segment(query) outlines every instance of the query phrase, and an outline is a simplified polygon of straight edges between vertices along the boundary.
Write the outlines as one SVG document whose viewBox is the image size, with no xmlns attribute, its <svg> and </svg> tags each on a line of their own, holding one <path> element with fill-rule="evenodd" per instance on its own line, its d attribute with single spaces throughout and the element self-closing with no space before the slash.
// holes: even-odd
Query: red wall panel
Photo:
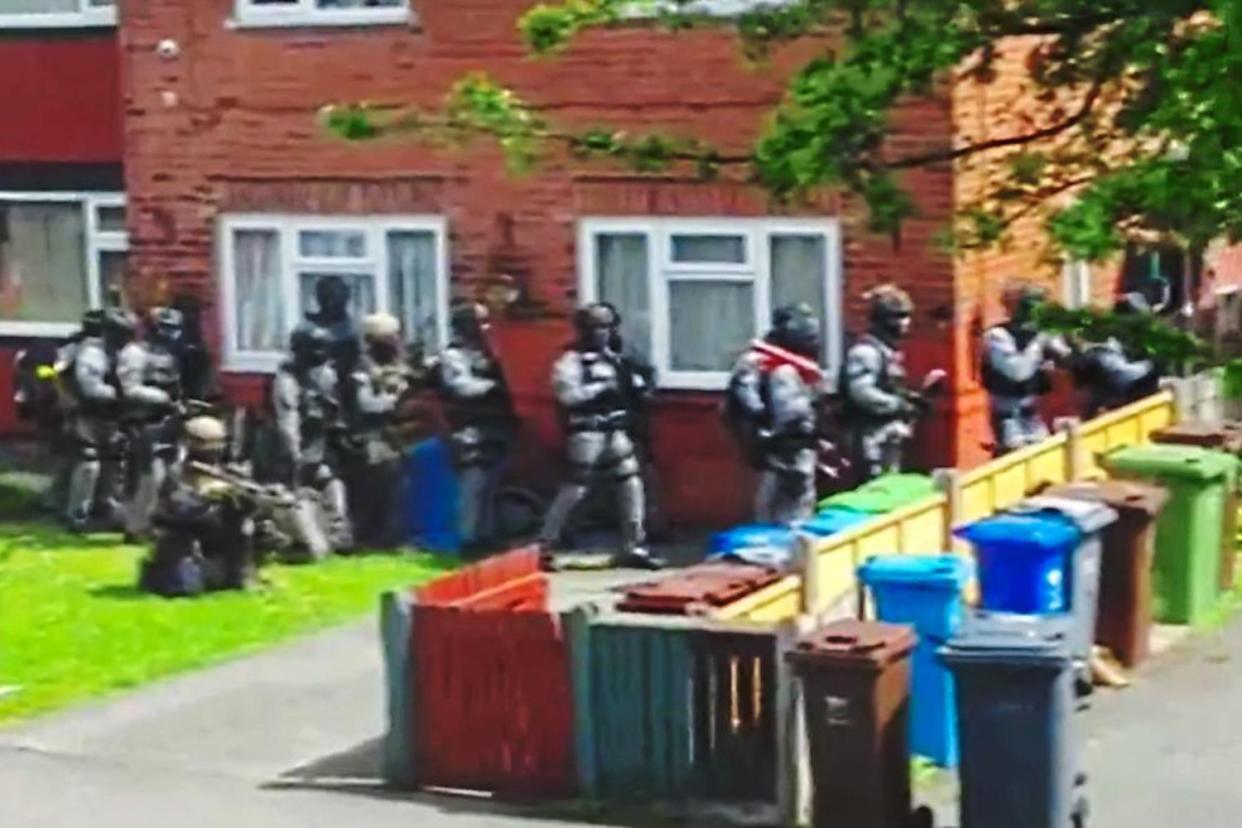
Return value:
<svg viewBox="0 0 1242 828">
<path fill-rule="evenodd" d="M 116 33 L 111 30 L 50 36 L 44 33 L 12 38 L 0 38 L 0 74 L 6 117 L 0 119 L 0 162 L 36 162 L 119 163 L 122 159 L 122 99 L 119 75 L 120 61 Z"/>
</svg>

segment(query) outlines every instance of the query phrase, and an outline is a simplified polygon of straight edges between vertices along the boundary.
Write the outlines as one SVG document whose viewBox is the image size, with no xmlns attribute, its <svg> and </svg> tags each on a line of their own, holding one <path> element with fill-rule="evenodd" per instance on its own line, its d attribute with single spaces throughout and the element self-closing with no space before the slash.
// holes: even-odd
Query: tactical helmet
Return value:
<svg viewBox="0 0 1242 828">
<path fill-rule="evenodd" d="M 106 310 L 97 308 L 86 311 L 83 315 L 81 322 L 81 328 L 83 336 L 94 337 L 101 336 L 104 330 L 106 323 Z"/>
<path fill-rule="evenodd" d="M 171 307 L 154 307 L 149 313 L 149 319 L 152 326 L 162 329 L 175 329 L 179 330 L 183 327 L 184 321 L 184 317 L 181 311 Z"/>
<path fill-rule="evenodd" d="M 326 330 L 317 325 L 305 323 L 299 325 L 293 332 L 290 339 L 290 349 L 295 358 L 299 361 L 314 365 L 322 364 L 327 361 L 332 344 L 332 338 Z"/>
<path fill-rule="evenodd" d="M 1007 283 L 1002 295 L 1002 301 L 1006 311 L 1012 315 L 1020 313 L 1046 301 L 1048 297 L 1047 291 L 1039 285 L 1022 281 Z"/>
<path fill-rule="evenodd" d="M 131 339 L 136 334 L 138 327 L 138 319 L 133 313 L 121 308 L 109 308 L 104 311 L 103 325 L 102 326 L 104 335 L 120 339 Z"/>
<path fill-rule="evenodd" d="M 367 341 L 392 343 L 400 341 L 401 331 L 400 322 L 396 317 L 385 313 L 375 313 L 364 317 L 362 325 L 363 336 Z"/>
<path fill-rule="evenodd" d="M 907 318 L 913 315 L 914 307 L 913 301 L 907 292 L 893 284 L 887 283 L 876 287 L 867 293 L 865 297 L 868 302 L 870 316 L 873 321 L 877 321 L 894 318 Z"/>
<path fill-rule="evenodd" d="M 615 329 L 619 327 L 621 321 L 620 314 L 612 304 L 598 302 L 582 307 L 576 311 L 573 319 L 576 329 L 581 333 L 602 329 Z"/>
<path fill-rule="evenodd" d="M 807 356 L 816 356 L 819 350 L 819 338 L 820 332 L 819 321 L 812 308 L 804 303 L 780 307 L 773 313 L 772 322 L 773 327 L 769 338 L 773 343 Z"/>
<path fill-rule="evenodd" d="M 450 323 L 453 330 L 461 335 L 475 334 L 485 329 L 489 319 L 489 312 L 486 306 L 480 303 L 472 301 L 457 301 L 450 312 Z"/>
<path fill-rule="evenodd" d="M 204 454 L 223 451 L 227 442 L 227 431 L 222 421 L 214 417 L 206 416 L 198 416 L 187 421 L 185 425 L 185 432 L 187 443 L 187 448 L 191 453 Z"/>
</svg>

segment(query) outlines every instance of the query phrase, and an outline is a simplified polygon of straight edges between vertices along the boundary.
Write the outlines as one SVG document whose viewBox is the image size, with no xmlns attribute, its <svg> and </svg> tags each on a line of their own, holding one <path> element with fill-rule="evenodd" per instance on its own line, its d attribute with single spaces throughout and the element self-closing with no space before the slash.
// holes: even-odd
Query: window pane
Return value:
<svg viewBox="0 0 1242 828">
<path fill-rule="evenodd" d="M 78 0 L 4 0 L 0 5 L 0 14 L 49 13 L 77 13 L 80 9 Z"/>
<path fill-rule="evenodd" d="M 316 6 L 320 9 L 350 9 L 373 8 L 390 8 L 403 6 L 408 0 L 316 0 Z"/>
<path fill-rule="evenodd" d="M 315 285 L 322 278 L 330 276 L 344 280 L 350 290 L 350 312 L 356 321 L 360 321 L 362 317 L 375 312 L 377 307 L 374 275 L 369 273 L 329 273 L 310 271 L 299 272 L 300 309 L 302 317 L 319 310 L 315 296 Z"/>
<path fill-rule="evenodd" d="M 326 231 L 303 231 L 299 233 L 299 254 L 306 257 L 325 258 L 364 258 L 366 254 L 366 235 L 360 231 Z"/>
<path fill-rule="evenodd" d="M 281 270 L 279 235 L 275 230 L 237 230 L 233 235 L 234 280 L 236 297 L 235 315 L 237 328 L 235 332 L 238 349 L 242 351 L 283 351 L 285 347 L 285 316 L 282 305 L 280 278 Z"/>
<path fill-rule="evenodd" d="M 407 341 L 421 343 L 429 350 L 436 350 L 441 345 L 437 320 L 439 306 L 435 234 L 426 231 L 418 232 L 389 232 L 387 237 L 389 264 L 390 303 L 394 314 L 401 320 L 403 333 Z"/>
<path fill-rule="evenodd" d="M 0 203 L 0 319 L 45 322 L 77 322 L 88 306 L 84 218 L 81 204 Z"/>
<path fill-rule="evenodd" d="M 670 340 L 672 369 L 686 371 L 728 371 L 754 336 L 754 288 L 750 284 L 687 281 L 670 283 Z"/>
<path fill-rule="evenodd" d="M 100 288 L 99 295 L 103 303 L 108 306 L 117 306 L 124 307 L 128 306 L 124 291 L 124 276 L 127 254 L 120 251 L 101 251 L 99 255 L 99 272 Z"/>
<path fill-rule="evenodd" d="M 707 263 L 746 264 L 745 237 L 733 235 L 674 235 L 672 239 L 672 261 L 679 263 Z"/>
<path fill-rule="evenodd" d="M 826 349 L 830 333 L 827 329 L 827 311 L 825 301 L 827 285 L 825 237 L 818 235 L 773 235 L 770 242 L 771 256 L 771 307 L 775 309 L 788 305 L 804 303 L 811 307 L 820 321 L 821 341 Z"/>
<path fill-rule="evenodd" d="M 96 220 L 97 230 L 101 232 L 126 232 L 126 212 L 124 206 L 101 206 L 96 209 Z"/>
<path fill-rule="evenodd" d="M 92 8 L 112 8 L 115 4 L 115 0 L 89 0 L 89 6 Z"/>
<path fill-rule="evenodd" d="M 601 301 L 610 303 L 618 309 L 622 318 L 622 334 L 631 353 L 647 362 L 651 362 L 651 316 L 648 284 L 649 254 L 647 237 L 641 233 L 628 234 L 596 234 L 596 257 L 597 291 Z"/>
</svg>

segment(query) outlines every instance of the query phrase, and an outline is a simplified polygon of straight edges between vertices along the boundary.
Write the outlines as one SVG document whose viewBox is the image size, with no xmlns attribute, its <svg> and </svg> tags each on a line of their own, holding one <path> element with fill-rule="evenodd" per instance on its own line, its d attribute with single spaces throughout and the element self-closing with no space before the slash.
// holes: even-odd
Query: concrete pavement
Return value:
<svg viewBox="0 0 1242 828">
<path fill-rule="evenodd" d="M 512 828 L 546 823 L 546 815 L 474 799 L 418 796 L 388 792 L 379 783 L 377 741 L 384 727 L 380 654 L 372 621 L 311 638 L 250 658 L 171 680 L 110 701 L 0 731 L 0 825 L 33 828 L 164 826 L 250 828 L 321 826 Z M 1082 722 L 1087 730 L 1085 757 L 1095 826 L 1228 828 L 1242 809 L 1242 787 L 1237 782 L 1242 753 L 1237 723 L 1242 720 L 1242 621 L 1218 634 L 1186 642 L 1147 671 L 1133 688 L 1119 693 L 1103 692 Z M 568 809 L 551 818 L 562 823 L 600 822 L 599 814 Z M 952 807 L 940 810 L 940 825 L 957 823 Z"/>
</svg>

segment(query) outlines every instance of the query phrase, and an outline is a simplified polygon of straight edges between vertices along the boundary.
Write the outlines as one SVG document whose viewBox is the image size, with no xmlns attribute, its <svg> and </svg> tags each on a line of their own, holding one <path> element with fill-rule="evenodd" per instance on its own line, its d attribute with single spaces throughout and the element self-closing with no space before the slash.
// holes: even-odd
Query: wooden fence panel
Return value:
<svg viewBox="0 0 1242 828">
<path fill-rule="evenodd" d="M 1086 476 L 1102 476 L 1104 472 L 1099 462 L 1101 456 L 1118 448 L 1150 441 L 1152 433 L 1176 423 L 1176 417 L 1173 394 L 1166 391 L 1082 424 L 1079 434 L 1081 458 Z"/>
<path fill-rule="evenodd" d="M 427 606 L 419 604 L 414 607 L 413 635 L 417 666 L 414 706 L 417 718 L 415 733 L 420 781 L 423 785 L 484 791 L 523 796 L 567 796 L 575 793 L 574 710 L 568 651 L 559 618 L 547 613 Z"/>
<path fill-rule="evenodd" d="M 986 517 L 1021 501 L 1043 485 L 1062 483 L 1068 479 L 1070 462 L 1067 435 L 1060 433 L 1041 443 L 999 458 L 961 475 L 961 513 L 953 517 L 955 524 L 969 523 Z"/>
</svg>

